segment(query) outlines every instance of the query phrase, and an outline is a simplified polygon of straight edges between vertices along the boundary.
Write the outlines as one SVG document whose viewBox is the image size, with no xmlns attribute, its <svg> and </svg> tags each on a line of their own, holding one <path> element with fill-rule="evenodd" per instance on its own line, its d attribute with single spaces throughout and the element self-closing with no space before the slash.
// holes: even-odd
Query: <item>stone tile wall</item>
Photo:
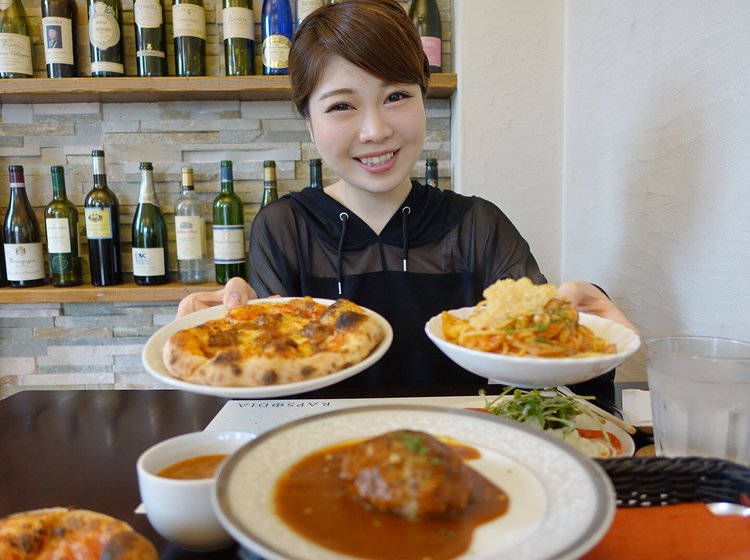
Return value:
<svg viewBox="0 0 750 560">
<path fill-rule="evenodd" d="M 139 161 L 153 162 L 155 187 L 170 233 L 170 271 L 176 272 L 173 211 L 178 192 L 182 165 L 194 167 L 196 190 L 208 208 L 219 189 L 219 161 L 227 158 L 234 162 L 235 189 L 244 201 L 247 226 L 258 209 L 262 195 L 263 159 L 276 160 L 280 194 L 303 188 L 308 183 L 309 159 L 318 156 L 303 123 L 288 101 L 246 102 L 237 101 L 148 103 L 0 104 L 0 220 L 8 206 L 8 164 L 24 165 L 28 195 L 39 216 L 51 196 L 50 165 L 64 165 L 68 197 L 80 208 L 92 184 L 91 149 L 104 148 L 109 185 L 116 193 L 122 206 L 122 253 L 126 271 L 131 271 L 130 231 L 139 188 Z M 140 349 L 151 334 L 174 317 L 177 302 L 154 303 L 0 304 L 0 398 L 24 389 L 77 388 L 130 388 L 159 386 L 140 366 Z M 451 188 L 450 100 L 427 100 L 427 131 L 424 157 L 439 159 L 441 188 Z M 205 0 L 209 14 L 209 51 L 211 75 L 218 75 L 223 63 L 217 26 L 218 5 Z M 37 75 L 45 76 L 39 31 L 40 7 L 25 0 L 24 4 L 33 24 Z M 440 0 L 444 29 L 444 55 L 449 61 L 450 0 Z M 132 54 L 132 0 L 124 0 L 126 45 Z M 84 73 L 88 72 L 86 33 L 79 29 L 79 49 Z M 89 283 L 85 230 L 81 230 L 85 280 Z M 422 179 L 424 172 L 424 159 L 417 161 L 412 176 Z M 84 4 L 79 0 L 80 24 L 86 23 Z M 337 179 L 324 167 L 324 184 Z M 134 65 L 126 65 L 127 74 L 135 74 Z M 171 6 L 167 6 L 167 22 L 171 21 Z M 212 246 L 209 227 L 208 249 Z"/>
</svg>

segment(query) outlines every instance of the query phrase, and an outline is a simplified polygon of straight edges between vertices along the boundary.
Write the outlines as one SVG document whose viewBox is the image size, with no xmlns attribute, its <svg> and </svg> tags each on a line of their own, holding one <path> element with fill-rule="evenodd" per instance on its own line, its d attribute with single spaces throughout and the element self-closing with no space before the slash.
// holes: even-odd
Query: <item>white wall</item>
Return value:
<svg viewBox="0 0 750 560">
<path fill-rule="evenodd" d="M 564 2 L 560 0 L 454 0 L 454 66 L 458 75 L 458 90 L 453 99 L 452 159 L 454 188 L 459 192 L 481 196 L 494 202 L 506 213 L 529 242 L 542 270 L 550 281 L 558 283 L 560 275 L 561 198 L 564 43 Z"/>
<path fill-rule="evenodd" d="M 459 0 L 456 10 L 456 48 L 460 95 L 456 99 L 456 159 L 463 158 L 453 177 L 458 190 L 488 197 L 504 208 L 527 237 L 552 280 L 582 278 L 601 284 L 639 327 L 644 338 L 678 332 L 750 339 L 750 48 L 750 4 L 744 0 L 573 0 L 553 2 Z M 500 84 L 495 103 L 507 102 L 515 70 L 521 65 L 527 68 L 516 88 L 531 93 L 550 92 L 549 96 L 524 95 L 524 103 L 511 103 L 491 117 L 475 114 L 476 83 Z M 555 60 L 544 41 L 554 42 L 565 53 L 556 71 L 539 72 L 534 83 L 529 83 L 529 67 Z M 642 352 L 618 370 L 621 378 L 645 378 Z M 476 50 L 471 42 L 478 33 L 504 31 L 486 50 Z M 499 182 L 476 172 L 476 161 L 500 174 Z M 564 109 L 564 120 L 552 118 L 556 105 Z M 557 259 L 559 274 L 550 274 L 550 260 Z M 559 159 L 558 182 L 553 181 L 555 159 Z M 514 120 L 495 121 L 508 111 Z M 526 38 L 521 43 L 503 39 L 513 36 Z M 553 241 L 538 233 L 560 234 Z M 511 16 L 536 11 L 526 19 Z M 557 144 L 562 133 L 564 150 Z M 538 133 L 546 121 L 546 134 Z"/>
</svg>

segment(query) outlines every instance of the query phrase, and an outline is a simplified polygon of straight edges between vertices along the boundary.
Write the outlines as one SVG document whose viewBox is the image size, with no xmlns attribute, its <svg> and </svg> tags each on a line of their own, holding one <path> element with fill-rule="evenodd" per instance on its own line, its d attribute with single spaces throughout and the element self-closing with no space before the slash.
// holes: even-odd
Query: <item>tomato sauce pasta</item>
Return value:
<svg viewBox="0 0 750 560">
<path fill-rule="evenodd" d="M 477 327 L 472 325 L 471 317 L 464 320 L 445 311 L 442 313 L 443 331 L 447 340 L 471 349 L 503 354 L 523 356 L 523 355 L 554 358 L 606 353 L 611 354 L 616 352 L 616 346 L 596 336 L 590 328 L 579 323 L 578 313 L 571 303 L 557 298 L 552 298 L 541 309 L 514 314 L 502 323 Z M 480 314 L 486 302 L 482 302 L 478 307 Z"/>
</svg>

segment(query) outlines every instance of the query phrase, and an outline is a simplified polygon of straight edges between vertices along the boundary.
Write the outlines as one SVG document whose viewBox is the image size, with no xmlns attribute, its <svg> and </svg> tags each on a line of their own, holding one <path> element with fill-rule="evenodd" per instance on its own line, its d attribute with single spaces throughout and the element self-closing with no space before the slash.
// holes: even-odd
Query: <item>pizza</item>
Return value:
<svg viewBox="0 0 750 560">
<path fill-rule="evenodd" d="M 101 513 L 82 509 L 55 507 L 16 513 L 0 519 L 0 558 L 4 560 L 158 560 L 158 554 L 154 545 L 125 522 Z"/>
<path fill-rule="evenodd" d="M 297 382 L 315 378 L 339 371 L 362 361 L 378 346 L 385 336 L 385 332 L 378 318 L 353 302 L 341 298 L 328 306 L 309 297 L 295 298 L 269 298 L 231 309 L 224 316 L 174 333 L 165 344 L 163 351 L 163 362 L 170 375 L 181 380 L 197 384 L 217 386 L 264 386 Z"/>
</svg>

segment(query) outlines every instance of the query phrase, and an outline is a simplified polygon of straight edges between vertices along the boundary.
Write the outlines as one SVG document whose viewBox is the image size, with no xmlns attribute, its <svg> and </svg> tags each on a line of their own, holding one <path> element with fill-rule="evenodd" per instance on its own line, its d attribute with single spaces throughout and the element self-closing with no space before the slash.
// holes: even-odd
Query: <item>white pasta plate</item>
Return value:
<svg viewBox="0 0 750 560">
<path fill-rule="evenodd" d="M 351 377 L 373 365 L 383 356 L 392 343 L 393 333 L 391 326 L 382 316 L 368 309 L 362 308 L 381 325 L 385 334 L 384 339 L 365 359 L 354 365 L 326 375 L 293 383 L 242 387 L 205 385 L 188 382 L 172 377 L 163 362 L 162 353 L 164 347 L 171 335 L 180 330 L 196 326 L 206 321 L 222 317 L 227 311 L 226 306 L 220 305 L 189 314 L 166 325 L 153 334 L 144 346 L 142 353 L 142 363 L 151 376 L 169 386 L 190 392 L 229 398 L 248 399 L 261 398 L 265 399 L 299 394 L 329 386 Z M 268 298 L 248 301 L 253 304 L 271 301 L 277 303 L 295 298 Z M 318 298 L 312 298 L 318 303 L 325 305 L 333 304 L 334 300 Z"/>
<path fill-rule="evenodd" d="M 561 560 L 579 558 L 596 545 L 610 527 L 615 511 L 615 493 L 611 482 L 602 468 L 567 445 L 542 432 L 502 418 L 449 407 L 392 404 L 357 407 L 323 413 L 284 424 L 259 436 L 236 452 L 219 471 L 213 504 L 221 524 L 246 549 L 268 560 L 344 560 L 352 557 L 314 543 L 291 528 L 277 515 L 274 503 L 276 482 L 294 464 L 318 450 L 349 441 L 354 441 L 401 429 L 416 430 L 458 441 L 479 451 L 480 457 L 466 463 L 505 491 L 510 498 L 507 513 L 480 526 L 474 531 L 469 549 L 458 557 L 463 560 L 494 560 L 498 558 L 521 558 L 528 560 L 555 558 Z"/>
<path fill-rule="evenodd" d="M 425 332 L 437 347 L 456 363 L 468 371 L 497 383 L 524 388 L 542 388 L 581 383 L 607 372 L 620 365 L 640 347 L 640 337 L 630 329 L 614 321 L 586 313 L 579 313 L 579 322 L 591 328 L 595 335 L 615 344 L 617 350 L 615 354 L 586 355 L 581 357 L 545 358 L 530 356 L 518 356 L 506 355 L 467 348 L 446 340 L 443 331 L 441 314 L 434 316 L 425 324 Z M 459 318 L 466 318 L 475 312 L 475 306 L 448 311 Z"/>
</svg>

